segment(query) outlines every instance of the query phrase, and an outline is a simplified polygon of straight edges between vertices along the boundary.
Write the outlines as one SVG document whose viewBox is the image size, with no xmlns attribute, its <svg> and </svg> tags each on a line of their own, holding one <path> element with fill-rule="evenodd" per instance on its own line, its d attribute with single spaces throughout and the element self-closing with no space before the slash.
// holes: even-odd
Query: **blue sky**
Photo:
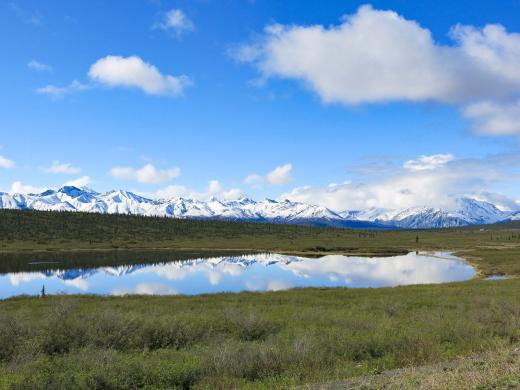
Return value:
<svg viewBox="0 0 520 390">
<path fill-rule="evenodd" d="M 215 0 L 185 1 L 148 0 L 127 2 L 87 1 L 12 1 L 0 4 L 0 43 L 5 55 L 0 64 L 0 157 L 0 190 L 26 192 L 71 183 L 87 185 L 101 192 L 120 187 L 152 196 L 233 197 L 241 196 L 283 198 L 323 204 L 336 209 L 428 205 L 448 206 L 456 196 L 469 195 L 498 202 L 504 207 L 516 208 L 518 196 L 518 138 L 520 130 L 520 36 L 514 34 L 520 31 L 520 1 L 460 1 L 456 2 L 374 1 L 370 3 L 351 1 L 219 1 Z"/>
</svg>

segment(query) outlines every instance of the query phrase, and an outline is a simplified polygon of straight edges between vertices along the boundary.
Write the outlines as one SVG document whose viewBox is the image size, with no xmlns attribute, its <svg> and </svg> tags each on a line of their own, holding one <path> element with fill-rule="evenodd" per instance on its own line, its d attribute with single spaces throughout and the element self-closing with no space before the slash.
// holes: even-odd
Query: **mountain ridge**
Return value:
<svg viewBox="0 0 520 390">
<path fill-rule="evenodd" d="M 0 193 L 0 208 L 54 211 L 77 211 L 116 214 L 125 214 L 193 219 L 214 219 L 296 224 L 329 227 L 380 229 L 399 228 L 440 228 L 493 223 L 520 219 L 520 211 L 503 211 L 491 203 L 467 197 L 456 199 L 457 209 L 451 210 L 429 207 L 415 207 L 398 210 L 376 208 L 362 211 L 336 211 L 326 207 L 287 200 L 279 201 L 265 198 L 259 201 L 244 197 L 234 200 L 222 200 L 212 197 L 206 201 L 179 197 L 168 199 L 150 199 L 132 192 L 123 190 L 116 190 L 100 193 L 85 187 L 65 186 L 57 190 L 48 190 L 38 194 Z"/>
</svg>

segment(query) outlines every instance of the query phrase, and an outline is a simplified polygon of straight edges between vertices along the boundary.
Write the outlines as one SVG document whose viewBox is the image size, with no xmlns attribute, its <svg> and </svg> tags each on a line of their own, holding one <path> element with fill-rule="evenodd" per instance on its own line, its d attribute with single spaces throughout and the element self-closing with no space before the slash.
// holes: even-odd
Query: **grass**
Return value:
<svg viewBox="0 0 520 390">
<path fill-rule="evenodd" d="M 345 381 L 340 381 L 308 387 L 309 390 L 358 389 L 404 389 L 408 390 L 425 389 L 439 390 L 450 389 L 473 389 L 477 390 L 496 389 L 516 389 L 520 387 L 520 354 L 517 348 L 503 347 L 493 351 L 436 364 L 392 370 L 383 373 L 364 376 Z"/>
<path fill-rule="evenodd" d="M 520 222 L 475 227 L 425 230 L 375 231 L 307 227 L 275 224 L 185 220 L 118 215 L 108 215 L 84 213 L 19 211 L 15 210 L 0 210 L 0 252 L 0 267 L 16 253 L 40 251 L 54 252 L 59 251 L 97 251 L 96 257 L 102 257 L 99 251 L 114 250 L 153 250 L 158 249 L 190 252 L 233 250 L 238 251 L 266 251 L 312 255 L 330 253 L 383 255 L 405 253 L 411 250 L 452 250 L 470 261 L 484 275 L 499 274 L 520 275 Z"/>
<path fill-rule="evenodd" d="M 520 223 L 512 223 L 469 228 L 411 231 L 363 231 L 233 222 L 193 221 L 106 215 L 12 211 L 0 211 L 0 272 L 26 269 L 28 260 L 59 258 L 64 266 L 115 264 L 124 258 L 126 262 L 138 262 L 142 253 L 153 251 L 155 259 L 171 258 L 173 249 L 180 258 L 199 256 L 204 252 L 259 251 L 290 252 L 311 255 L 334 253 L 382 255 L 417 250 L 453 250 L 476 266 L 482 274 L 508 274 L 514 278 L 500 281 L 474 280 L 462 283 L 375 289 L 298 289 L 278 292 L 159 297 L 147 296 L 104 297 L 88 296 L 48 296 L 44 298 L 19 297 L 0 301 L 0 389 L 69 389 L 197 388 L 212 389 L 247 388 L 287 388 L 318 383 L 339 387 L 370 388 L 504 388 L 520 386 L 520 365 L 516 350 L 520 345 L 520 278 Z"/>
<path fill-rule="evenodd" d="M 44 298 L 14 298 L 0 302 L 0 388 L 238 388 L 279 388 L 311 383 L 319 383 L 382 372 L 393 369 L 449 361 L 473 354 L 514 348 L 520 341 L 520 284 L 514 279 L 499 282 L 479 281 L 456 284 L 374 289 L 305 289 L 271 293 L 222 294 L 192 297 L 157 297 L 135 296 L 105 298 L 90 296 L 51 296 Z"/>
</svg>

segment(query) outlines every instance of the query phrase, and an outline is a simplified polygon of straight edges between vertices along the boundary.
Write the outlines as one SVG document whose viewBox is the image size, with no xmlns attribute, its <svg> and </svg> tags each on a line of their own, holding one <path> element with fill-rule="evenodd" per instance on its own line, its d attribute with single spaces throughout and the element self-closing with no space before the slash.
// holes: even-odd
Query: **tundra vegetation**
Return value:
<svg viewBox="0 0 520 390">
<path fill-rule="evenodd" d="M 520 224 L 514 222 L 490 226 L 418 231 L 360 231 L 263 224 L 210 221 L 191 221 L 110 215 L 12 211 L 0 211 L 0 237 L 2 272 L 8 269 L 23 269 L 26 256 L 40 256 L 42 251 L 81 258 L 82 254 L 99 253 L 102 260 L 111 248 L 126 254 L 140 250 L 155 251 L 159 254 L 168 249 L 199 255 L 203 250 L 224 251 L 266 251 L 305 253 L 311 255 L 334 253 L 378 255 L 416 250 L 453 250 L 477 267 L 481 275 L 504 274 L 511 278 L 498 281 L 477 279 L 460 283 L 374 289 L 314 288 L 262 293 L 249 293 L 190 296 L 129 296 L 119 297 L 73 296 L 18 297 L 0 301 L 0 388 L 100 388 L 284 388 L 319 383 L 338 387 L 377 388 L 383 386 L 399 388 L 438 387 L 508 388 L 520 385 L 520 360 L 517 349 L 520 345 Z"/>
</svg>

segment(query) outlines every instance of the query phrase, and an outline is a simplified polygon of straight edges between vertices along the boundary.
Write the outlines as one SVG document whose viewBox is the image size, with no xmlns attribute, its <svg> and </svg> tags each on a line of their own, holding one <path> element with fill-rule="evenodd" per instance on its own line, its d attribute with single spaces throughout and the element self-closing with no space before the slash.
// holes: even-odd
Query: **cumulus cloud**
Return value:
<svg viewBox="0 0 520 390">
<path fill-rule="evenodd" d="M 162 73 L 153 65 L 144 61 L 139 56 L 132 56 L 126 57 L 109 55 L 98 60 L 89 69 L 88 75 L 93 81 L 105 86 L 112 87 L 117 87 L 138 88 L 150 95 L 156 95 L 177 96 L 182 95 L 184 89 L 193 84 L 190 78 L 184 75 L 174 76 Z M 49 96 L 54 99 L 58 99 L 70 94 L 87 90 L 94 88 L 96 84 L 85 84 L 75 80 L 68 85 L 64 86 L 59 86 L 51 84 L 36 89 L 37 93 Z"/>
<path fill-rule="evenodd" d="M 154 198 L 168 199 L 180 197 L 198 200 L 206 200 L 212 197 L 225 200 L 232 200 L 240 198 L 244 195 L 241 189 L 237 188 L 225 189 L 218 180 L 210 180 L 205 191 L 197 191 L 181 185 L 171 185 L 163 189 L 159 190 L 154 194 L 152 194 Z"/>
<path fill-rule="evenodd" d="M 51 66 L 40 62 L 35 60 L 31 60 L 31 61 L 27 63 L 27 67 L 32 70 L 39 72 L 50 72 L 52 71 L 52 67 Z"/>
<path fill-rule="evenodd" d="M 490 101 L 483 102 L 472 104 L 466 107 L 463 112 L 466 117 L 474 121 L 476 130 L 483 134 L 498 135 L 511 135 L 520 134 L 520 100 L 509 103 L 497 103 Z"/>
<path fill-rule="evenodd" d="M 120 87 L 137 88 L 151 95 L 166 95 L 177 96 L 182 94 L 185 88 L 192 84 L 190 78 L 184 75 L 176 76 L 168 75 L 164 75 L 153 65 L 144 61 L 139 56 L 132 56 L 126 57 L 110 55 L 100 59 L 91 66 L 88 74 L 91 79 L 104 85 L 112 87 Z"/>
<path fill-rule="evenodd" d="M 87 90 L 91 88 L 91 86 L 82 83 L 74 79 L 69 85 L 62 87 L 50 84 L 46 86 L 36 89 L 36 92 L 40 94 L 46 95 L 54 99 L 58 99 L 63 97 L 66 95 Z"/>
<path fill-rule="evenodd" d="M 15 165 L 15 163 L 13 161 L 6 158 L 0 155 L 0 168 L 9 169 L 14 167 Z"/>
<path fill-rule="evenodd" d="M 154 27 L 160 29 L 170 32 L 172 32 L 178 37 L 187 32 L 193 31 L 195 27 L 194 23 L 188 18 L 182 10 L 178 9 L 173 9 L 165 13 L 161 21 L 155 24 Z"/>
<path fill-rule="evenodd" d="M 462 107 L 489 100 L 494 101 L 515 99 L 520 92 L 520 34 L 507 32 L 503 25 L 491 24 L 481 28 L 459 25 L 452 28 L 450 32 L 452 44 L 448 45 L 435 42 L 430 31 L 412 20 L 407 19 L 393 11 L 378 10 L 366 5 L 359 8 L 355 14 L 344 16 L 340 24 L 334 26 L 312 25 L 307 26 L 274 24 L 266 27 L 261 39 L 255 43 L 243 45 L 234 51 L 236 60 L 253 64 L 264 78 L 276 77 L 301 81 L 327 103 L 339 103 L 348 105 L 394 101 L 436 101 Z M 512 133 L 520 134 L 508 120 L 517 113 L 512 105 L 505 114 L 502 109 L 496 119 L 503 128 L 496 129 L 489 119 L 497 109 L 484 106 L 468 107 L 467 117 L 477 117 L 479 130 L 494 134 Z M 492 110 L 491 114 L 478 114 Z"/>
<path fill-rule="evenodd" d="M 273 25 L 266 27 L 264 38 L 259 44 L 239 50 L 239 59 L 252 61 L 264 75 L 302 80 L 327 102 L 336 102 L 348 104 L 366 103 L 393 100 L 457 102 L 471 100 L 478 96 L 483 97 L 505 94 L 518 90 L 520 86 L 520 35 L 507 33 L 501 25 L 489 25 L 481 30 L 467 26 L 457 26 L 452 29 L 451 36 L 455 41 L 454 45 L 448 46 L 435 43 L 429 30 L 422 27 L 415 21 L 408 20 L 392 11 L 375 10 L 370 6 L 361 6 L 355 14 L 344 17 L 341 25 L 328 27 L 321 26 Z"/>
<path fill-rule="evenodd" d="M 92 183 L 93 182 L 90 176 L 83 176 L 76 179 L 68 181 L 63 184 L 65 186 L 84 187 Z"/>
<path fill-rule="evenodd" d="M 179 176 L 181 172 L 179 167 L 162 170 L 157 169 L 154 165 L 149 163 L 138 169 L 130 167 L 115 167 L 110 170 L 110 174 L 117 179 L 126 180 L 133 180 L 142 183 L 151 184 L 155 184 L 167 182 Z"/>
<path fill-rule="evenodd" d="M 89 284 L 86 280 L 79 277 L 75 279 L 63 280 L 63 284 L 68 285 L 66 286 L 71 286 L 78 289 L 83 291 L 87 291 L 89 288 Z"/>
<path fill-rule="evenodd" d="M 61 163 L 57 160 L 52 162 L 51 166 L 43 169 L 45 172 L 53 174 L 75 174 L 80 173 L 81 169 L 73 166 L 69 163 Z"/>
<path fill-rule="evenodd" d="M 292 168 L 292 164 L 285 164 L 277 167 L 272 171 L 267 174 L 266 179 L 268 183 L 276 185 L 281 184 L 285 184 L 292 180 L 291 174 Z"/>
<path fill-rule="evenodd" d="M 156 283 L 139 283 L 136 287 L 132 289 L 124 288 L 117 288 L 112 291 L 112 295 L 124 295 L 128 294 L 149 295 L 175 295 L 179 292 L 174 288 L 164 284 Z"/>
<path fill-rule="evenodd" d="M 261 186 L 265 184 L 274 185 L 279 185 L 286 184 L 292 180 L 291 174 L 292 168 L 292 164 L 289 163 L 284 165 L 278 166 L 264 176 L 256 174 L 252 174 L 246 177 L 245 182 L 253 186 L 257 187 Z"/>
<path fill-rule="evenodd" d="M 207 194 L 214 197 L 225 199 L 236 199 L 243 196 L 243 191 L 237 188 L 233 188 L 226 190 L 218 180 L 212 180 L 208 183 Z"/>
<path fill-rule="evenodd" d="M 452 38 L 458 43 L 460 51 L 465 55 L 470 65 L 479 67 L 480 75 L 490 79 L 486 81 L 499 81 L 503 83 L 505 79 L 516 84 L 512 87 L 517 89 L 520 78 L 520 70 L 518 66 L 520 65 L 520 34 L 516 33 L 508 33 L 503 25 L 496 24 L 489 24 L 481 29 L 472 26 L 456 25 L 451 31 Z"/>
<path fill-rule="evenodd" d="M 409 169 L 405 168 L 397 169 L 391 174 L 386 172 L 384 176 L 375 175 L 366 177 L 364 181 L 354 182 L 348 181 L 342 184 L 334 184 L 323 187 L 304 186 L 296 188 L 289 192 L 281 195 L 279 199 L 286 199 L 325 206 L 337 211 L 348 210 L 363 210 L 375 208 L 401 209 L 411 207 L 420 207 L 424 206 L 450 209 L 454 208 L 456 198 L 466 195 L 471 196 L 481 195 L 490 199 L 494 195 L 489 192 L 489 188 L 498 183 L 520 181 L 519 175 L 514 172 L 514 168 L 520 166 L 520 157 L 512 156 L 498 156 L 479 160 L 471 159 L 452 159 L 442 164 L 410 165 L 415 168 L 419 166 L 426 169 Z M 436 160 L 432 156 L 422 156 L 411 161 L 417 162 Z M 510 199 L 506 202 L 503 198 L 501 202 L 505 207 L 514 207 L 516 202 Z"/>
<path fill-rule="evenodd" d="M 444 165 L 454 159 L 454 156 L 450 154 L 437 154 L 428 156 L 424 155 L 420 156 L 415 159 L 406 161 L 403 165 L 404 168 L 415 172 L 419 171 L 432 170 Z"/>
<path fill-rule="evenodd" d="M 44 189 L 46 188 L 36 187 L 31 185 L 25 184 L 19 181 L 16 181 L 12 183 L 10 191 L 12 193 L 19 193 L 23 194 L 36 193 L 40 193 L 46 190 Z"/>
</svg>

